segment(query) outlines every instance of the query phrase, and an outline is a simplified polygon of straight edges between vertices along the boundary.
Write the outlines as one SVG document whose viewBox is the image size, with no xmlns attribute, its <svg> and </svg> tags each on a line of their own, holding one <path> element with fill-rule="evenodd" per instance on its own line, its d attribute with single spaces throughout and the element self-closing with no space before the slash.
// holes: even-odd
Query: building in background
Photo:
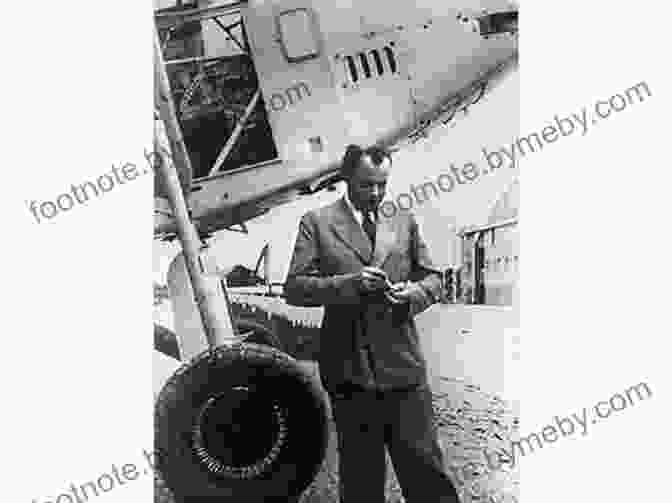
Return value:
<svg viewBox="0 0 672 503">
<path fill-rule="evenodd" d="M 511 306 L 516 302 L 519 270 L 519 237 L 518 233 L 519 193 L 519 181 L 516 179 L 496 203 L 486 225 L 477 227 L 468 227 L 462 230 L 462 267 L 460 272 L 461 290 L 461 301 L 470 304 L 499 305 Z"/>
</svg>

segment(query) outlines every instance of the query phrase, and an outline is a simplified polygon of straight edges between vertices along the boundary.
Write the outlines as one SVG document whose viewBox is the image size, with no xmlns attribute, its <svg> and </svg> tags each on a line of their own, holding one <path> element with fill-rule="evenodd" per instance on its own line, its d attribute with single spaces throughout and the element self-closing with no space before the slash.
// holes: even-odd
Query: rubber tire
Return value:
<svg viewBox="0 0 672 503">
<path fill-rule="evenodd" d="M 284 501 L 299 497 L 316 476 L 324 460 L 328 439 L 328 422 L 326 398 L 314 379 L 288 355 L 264 345 L 240 344 L 230 347 L 224 346 L 205 352 L 180 368 L 167 382 L 158 397 L 155 410 L 155 454 L 156 464 L 166 484 L 179 502 L 240 502 L 259 503 L 275 498 Z M 193 433 L 201 408 L 209 399 L 238 386 L 255 386 L 258 393 L 270 395 L 284 412 L 287 437 L 277 456 L 265 472 L 244 480 L 226 475 L 212 473 L 197 456 L 192 445 Z"/>
</svg>

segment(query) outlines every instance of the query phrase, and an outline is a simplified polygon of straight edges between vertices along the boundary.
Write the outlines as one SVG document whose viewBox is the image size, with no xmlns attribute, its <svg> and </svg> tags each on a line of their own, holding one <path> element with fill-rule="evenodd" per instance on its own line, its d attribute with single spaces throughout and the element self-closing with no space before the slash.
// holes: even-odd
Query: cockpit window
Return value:
<svg viewBox="0 0 672 503">
<path fill-rule="evenodd" d="M 311 11 L 305 8 L 299 8 L 282 12 L 277 18 L 279 31 L 282 44 L 283 51 L 288 62 L 293 63 L 299 62 L 314 58 L 319 55 L 319 44 L 316 35 L 316 27 L 313 15 Z"/>
</svg>

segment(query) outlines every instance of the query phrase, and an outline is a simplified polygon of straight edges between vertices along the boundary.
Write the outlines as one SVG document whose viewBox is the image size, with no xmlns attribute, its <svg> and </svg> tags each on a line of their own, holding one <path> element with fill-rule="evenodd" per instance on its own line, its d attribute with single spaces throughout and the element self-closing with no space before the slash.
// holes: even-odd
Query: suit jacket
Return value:
<svg viewBox="0 0 672 503">
<path fill-rule="evenodd" d="M 332 391 L 351 384 L 370 389 L 406 389 L 427 384 L 426 363 L 420 347 L 418 334 L 413 318 L 439 299 L 442 279 L 429 259 L 427 247 L 420 235 L 417 223 L 410 213 L 400 212 L 392 217 L 379 219 L 375 250 L 343 198 L 330 205 L 307 213 L 302 217 L 285 287 L 288 304 L 302 306 L 325 306 L 325 311 L 320 334 L 319 365 L 324 387 Z M 361 293 L 356 276 L 367 265 L 378 266 L 387 273 L 391 282 L 412 281 L 412 298 L 409 303 L 392 305 L 379 293 Z"/>
</svg>

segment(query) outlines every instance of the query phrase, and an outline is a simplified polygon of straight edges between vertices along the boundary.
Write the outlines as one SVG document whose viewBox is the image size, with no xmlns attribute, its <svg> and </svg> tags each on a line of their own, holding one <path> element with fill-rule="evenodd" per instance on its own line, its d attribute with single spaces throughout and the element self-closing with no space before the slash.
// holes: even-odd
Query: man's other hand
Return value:
<svg viewBox="0 0 672 503">
<path fill-rule="evenodd" d="M 360 289 L 364 292 L 370 292 L 384 290 L 388 288 L 389 282 L 386 273 L 378 267 L 368 266 L 362 269 L 359 274 L 359 279 Z"/>
<path fill-rule="evenodd" d="M 417 290 L 418 286 L 412 283 L 407 282 L 405 283 L 396 283 L 390 291 L 386 292 L 386 296 L 391 303 L 398 304 L 410 302 L 413 295 L 417 294 Z"/>
</svg>

